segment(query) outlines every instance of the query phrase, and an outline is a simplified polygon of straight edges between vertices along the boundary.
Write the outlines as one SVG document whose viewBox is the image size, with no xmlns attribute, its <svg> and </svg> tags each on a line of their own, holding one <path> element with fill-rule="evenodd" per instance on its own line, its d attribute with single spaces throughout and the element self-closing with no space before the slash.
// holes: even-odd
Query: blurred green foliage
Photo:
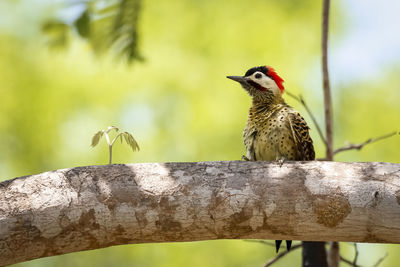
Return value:
<svg viewBox="0 0 400 267">
<path fill-rule="evenodd" d="M 129 63 L 135 60 L 143 60 L 138 50 L 138 20 L 141 9 L 141 0 L 77 0 L 71 1 L 65 0 L 60 2 L 64 5 L 65 12 L 58 14 L 44 22 L 42 26 L 42 31 L 47 37 L 49 46 L 53 48 L 64 48 L 69 45 L 69 32 L 76 32 L 79 36 L 88 41 L 94 52 L 100 54 L 104 52 L 112 53 L 120 59 L 125 59 Z"/>
<path fill-rule="evenodd" d="M 31 11 L 32 1 L 1 2 L 0 17 L 11 10 L 23 10 L 18 13 L 23 23 L 16 22 L 0 29 L 0 180 L 56 169 L 85 165 L 103 164 L 107 162 L 108 152 L 106 147 L 90 149 L 91 134 L 110 125 L 117 125 L 134 135 L 141 147 L 140 153 L 132 153 L 127 146 L 115 146 L 114 163 L 142 162 L 238 160 L 244 152 L 242 132 L 251 100 L 239 86 L 226 79 L 225 75 L 240 75 L 253 66 L 267 64 L 273 66 L 284 79 L 286 88 L 292 92 L 302 94 L 322 124 L 323 116 L 320 65 L 320 28 L 321 2 L 308 0 L 263 1 L 259 0 L 239 1 L 226 0 L 216 1 L 181 0 L 159 1 L 143 0 L 139 24 L 140 50 L 146 60 L 131 66 L 119 63 L 112 55 L 105 55 L 99 59 L 90 44 L 69 30 L 58 38 L 69 38 L 69 47 L 62 51 L 49 50 L 44 36 L 39 32 L 45 22 L 57 17 L 61 6 L 52 6 L 51 1 L 42 1 L 41 7 Z M 260 266 L 275 254 L 272 248 L 258 243 L 238 240 L 167 244 L 147 244 L 123 246 L 42 259 L 20 264 L 21 266 Z M 340 147 L 346 140 L 357 142 L 399 129 L 400 93 L 396 86 L 399 82 L 398 65 L 384 77 L 374 77 L 362 84 L 334 85 L 335 144 Z M 336 159 L 348 161 L 380 161 L 399 162 L 400 137 L 396 137 L 366 147 L 360 152 L 355 151 L 339 154 Z M 378 245 L 361 245 L 360 263 L 369 264 L 387 251 L 392 252 L 381 266 L 392 266 L 397 258 L 398 247 Z M 300 261 L 300 251 L 295 251 L 275 266 L 291 266 Z M 324 149 L 316 131 L 312 129 L 311 134 L 316 144 L 317 157 L 323 157 Z M 339 38 L 344 26 L 333 23 L 333 37 Z M 343 243 L 342 251 L 347 258 L 352 258 L 352 247 Z M 312 124 L 304 110 L 298 103 L 288 99 L 304 116 Z M 340 6 L 334 6 L 333 14 L 340 17 Z M 85 36 L 85 22 L 81 22 L 80 34 Z"/>
</svg>

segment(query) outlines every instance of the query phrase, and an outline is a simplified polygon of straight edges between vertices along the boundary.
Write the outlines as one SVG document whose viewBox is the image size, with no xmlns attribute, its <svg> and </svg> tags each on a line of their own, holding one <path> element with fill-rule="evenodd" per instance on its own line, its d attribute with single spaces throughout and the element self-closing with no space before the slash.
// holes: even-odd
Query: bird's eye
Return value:
<svg viewBox="0 0 400 267">
<path fill-rule="evenodd" d="M 259 79 L 263 76 L 259 73 L 257 73 L 255 76 L 255 78 Z"/>
</svg>

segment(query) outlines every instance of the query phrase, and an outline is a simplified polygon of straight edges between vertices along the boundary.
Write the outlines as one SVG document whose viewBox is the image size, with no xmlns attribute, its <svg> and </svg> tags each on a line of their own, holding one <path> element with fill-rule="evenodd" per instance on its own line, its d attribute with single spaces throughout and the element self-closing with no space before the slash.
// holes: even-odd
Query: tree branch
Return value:
<svg viewBox="0 0 400 267">
<path fill-rule="evenodd" d="M 326 158 L 331 161 L 333 160 L 333 147 L 332 112 L 332 105 L 330 85 L 329 79 L 328 64 L 328 44 L 329 22 L 329 18 L 330 0 L 323 0 L 323 5 L 322 28 L 322 63 L 323 85 L 324 104 L 325 114 L 326 138 L 327 143 L 326 152 Z"/>
<path fill-rule="evenodd" d="M 337 149 L 333 151 L 334 155 L 335 155 L 341 152 L 351 150 L 361 150 L 365 145 L 373 143 L 393 136 L 397 134 L 399 132 L 393 132 L 388 134 L 374 138 L 370 138 L 368 139 L 364 142 L 357 144 L 353 144 L 351 143 L 347 145 Z"/>
<path fill-rule="evenodd" d="M 383 257 L 379 258 L 377 262 L 376 261 L 375 265 L 372 266 L 374 267 L 378 267 L 388 255 L 386 252 L 385 255 Z"/>
<path fill-rule="evenodd" d="M 278 254 L 278 255 L 267 262 L 264 267 L 268 267 L 275 263 L 276 262 L 280 259 L 285 256 L 289 253 L 293 251 L 298 248 L 302 247 L 302 244 L 298 244 L 293 246 L 292 247 L 290 251 L 285 251 Z"/>
<path fill-rule="evenodd" d="M 326 136 L 326 156 L 325 156 L 328 161 L 333 161 L 334 158 L 333 153 L 333 126 L 332 103 L 330 86 L 328 66 L 328 47 L 329 25 L 329 20 L 330 0 L 323 0 L 322 25 L 322 67 L 323 85 L 324 107 L 325 122 Z M 328 252 L 329 257 L 330 258 L 326 260 L 330 263 L 328 267 L 338 267 L 339 252 L 338 245 L 333 243 L 331 247 L 331 251 Z"/>
<path fill-rule="evenodd" d="M 365 242 L 400 243 L 400 164 L 386 163 L 287 162 L 281 167 L 278 163 L 261 161 L 253 162 L 232 161 L 231 162 L 153 163 L 79 167 L 48 172 L 18 178 L 0 183 L 0 266 L 38 258 L 122 244 L 154 242 L 173 242 L 224 239 L 250 239 Z"/>
<path fill-rule="evenodd" d="M 351 266 L 356 267 L 361 267 L 361 266 L 354 263 L 355 262 L 351 262 L 351 261 L 346 259 L 341 256 L 340 255 L 340 260 L 345 263 Z"/>
<path fill-rule="evenodd" d="M 249 242 L 258 243 L 268 246 L 275 248 L 276 247 L 275 243 L 266 241 L 264 240 L 245 240 L 243 241 Z"/>
<path fill-rule="evenodd" d="M 330 242 L 330 247 L 328 253 L 328 266 L 331 267 L 339 266 L 340 258 L 339 247 L 339 243 L 337 242 Z"/>
<path fill-rule="evenodd" d="M 356 243 L 354 243 L 355 254 L 353 262 L 353 265 L 357 265 L 358 256 L 359 256 L 358 244 Z"/>
</svg>

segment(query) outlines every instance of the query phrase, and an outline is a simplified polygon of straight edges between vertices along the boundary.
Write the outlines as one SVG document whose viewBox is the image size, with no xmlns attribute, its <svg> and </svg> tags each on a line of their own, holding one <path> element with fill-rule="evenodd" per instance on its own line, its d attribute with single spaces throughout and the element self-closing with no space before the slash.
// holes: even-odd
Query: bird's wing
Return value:
<svg viewBox="0 0 400 267">
<path fill-rule="evenodd" d="M 315 160 L 315 153 L 314 149 L 313 142 L 309 134 L 309 128 L 306 122 L 302 116 L 298 112 L 294 112 L 289 114 L 289 121 L 293 136 L 295 141 L 299 156 L 298 160 Z"/>
<path fill-rule="evenodd" d="M 256 161 L 255 149 L 254 144 L 256 140 L 257 131 L 255 130 L 254 130 L 249 133 L 245 134 L 244 135 L 244 140 L 247 152 L 247 155 L 248 159 L 252 161 Z"/>
</svg>

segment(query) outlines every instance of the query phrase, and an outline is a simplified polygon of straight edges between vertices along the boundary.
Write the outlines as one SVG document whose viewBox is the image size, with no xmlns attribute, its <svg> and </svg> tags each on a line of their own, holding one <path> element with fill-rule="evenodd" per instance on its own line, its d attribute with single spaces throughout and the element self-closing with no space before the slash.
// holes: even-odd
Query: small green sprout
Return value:
<svg viewBox="0 0 400 267">
<path fill-rule="evenodd" d="M 138 144 L 132 135 L 128 132 L 121 132 L 117 134 L 111 142 L 110 143 L 110 138 L 109 133 L 114 129 L 117 133 L 119 130 L 117 127 L 113 126 L 109 126 L 106 130 L 102 130 L 97 132 L 92 138 L 92 141 L 91 146 L 94 147 L 99 143 L 99 141 L 104 134 L 109 148 L 109 164 L 112 164 L 112 148 L 115 142 L 119 137 L 122 144 L 123 140 L 125 140 L 125 141 L 131 148 L 133 152 L 141 150 L 140 149 Z"/>
</svg>

